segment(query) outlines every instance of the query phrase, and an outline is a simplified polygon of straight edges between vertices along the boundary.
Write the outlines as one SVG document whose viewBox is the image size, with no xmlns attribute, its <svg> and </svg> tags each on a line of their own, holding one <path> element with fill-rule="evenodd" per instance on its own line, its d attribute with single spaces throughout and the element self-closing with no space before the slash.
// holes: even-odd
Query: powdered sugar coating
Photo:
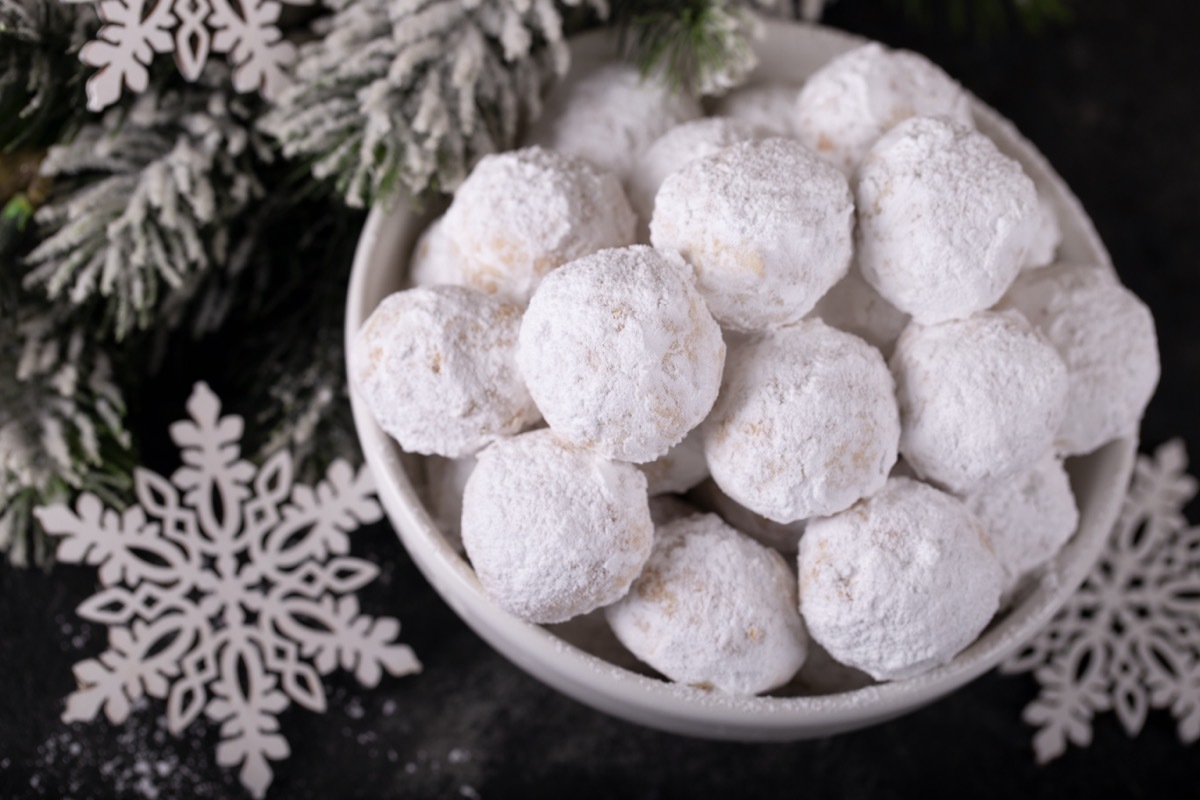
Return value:
<svg viewBox="0 0 1200 800">
<path fill-rule="evenodd" d="M 998 608 L 1003 572 L 979 521 L 959 499 L 917 481 L 893 477 L 879 493 L 834 516 L 812 521 L 800 543 L 798 560 L 800 609 L 811 635 L 838 661 L 862 670 L 880 681 L 913 677 L 948 661 L 979 635 Z"/>
<path fill-rule="evenodd" d="M 800 85 L 786 82 L 766 82 L 749 84 L 734 90 L 715 101 L 713 107 L 714 115 L 727 117 L 744 122 L 776 136 L 795 137 L 796 133 L 794 126 L 794 116 Z"/>
<path fill-rule="evenodd" d="M 467 483 L 463 500 L 462 540 L 483 589 L 501 608 L 534 623 L 557 623 L 619 600 L 640 572 L 651 551 L 653 529 L 647 503 L 645 478 L 634 466 L 611 461 L 562 441 L 551 430 L 543 429 L 498 442 L 479 454 L 478 463 Z"/>
<path fill-rule="evenodd" d="M 459 458 L 497 439 L 515 434 L 538 419 L 538 412 L 516 366 L 515 355 L 522 308 L 513 303 L 460 286 L 418 287 L 390 295 L 381 302 L 356 335 L 349 351 L 350 380 L 381 427 L 409 452 Z"/>
<path fill-rule="evenodd" d="M 663 456 L 708 414 L 719 390 L 726 349 L 719 329 L 691 281 L 690 272 L 682 261 L 670 260 L 647 246 L 604 250 L 577 260 L 546 277 L 532 299 L 521 325 L 517 360 L 534 400 L 550 427 L 567 440 L 618 460 L 644 463 Z"/>
<path fill-rule="evenodd" d="M 856 191 L 858 214 L 858 262 L 864 278 L 894 306 L 925 324 L 966 317 L 997 303 L 1024 264 L 1037 203 L 1036 190 L 1017 162 L 1002 154 L 987 136 L 942 118 L 914 118 L 899 124 L 875 143 L 859 169 Z"/>
<path fill-rule="evenodd" d="M 1054 262 L 1058 248 L 1062 240 L 1062 233 L 1056 209 L 1048 196 L 1039 192 L 1037 210 L 1032 225 L 1027 253 L 1023 265 L 1023 269 L 1033 269 L 1049 265 Z"/>
<path fill-rule="evenodd" d="M 739 142 L 763 138 L 762 132 L 748 123 L 721 117 L 708 117 L 683 123 L 669 130 L 656 140 L 636 159 L 635 166 L 627 183 L 629 200 L 639 219 L 639 226 L 647 230 L 654 209 L 655 197 L 664 179 L 697 159 L 710 155 Z"/>
<path fill-rule="evenodd" d="M 410 278 L 412 286 L 461 285 L 465 283 L 461 253 L 447 234 L 444 225 L 444 217 L 439 217 L 430 224 L 420 236 L 413 250 L 410 261 Z"/>
<path fill-rule="evenodd" d="M 712 479 L 735 501 L 774 522 L 785 523 L 840 511 L 882 487 L 896 459 L 900 427 L 892 378 L 879 352 L 856 337 L 834 329 L 817 320 L 807 320 L 789 328 L 752 338 L 731 347 L 721 394 L 701 429 Z"/>
<path fill-rule="evenodd" d="M 463 283 L 486 292 L 504 294 L 524 304 L 545 274 L 568 262 L 602 248 L 624 246 L 634 241 L 636 219 L 616 178 L 582 160 L 536 147 L 485 156 L 459 188 L 444 218 L 443 228 L 462 257 Z"/>
<path fill-rule="evenodd" d="M 1003 303 L 1020 311 L 1053 343 L 1067 366 L 1070 384 L 1067 412 L 1057 436 L 1056 447 L 1062 455 L 1088 454 L 1111 439 L 1135 430 L 1159 380 L 1160 366 L 1154 320 L 1147 306 L 1106 271 L 1091 266 L 1059 265 L 1023 274 Z"/>
<path fill-rule="evenodd" d="M 578 78 L 560 84 L 548 98 L 544 112 L 528 133 L 525 143 L 539 145 L 561 153 L 582 158 L 626 181 L 631 175 L 636 158 L 656 139 L 675 125 L 701 116 L 702 112 L 696 101 L 683 93 L 672 91 L 658 79 L 643 79 L 635 67 L 619 62 L 599 66 Z"/>
<path fill-rule="evenodd" d="M 742 331 L 770 330 L 799 321 L 810 311 L 820 297 L 847 273 L 852 249 L 853 202 L 844 177 L 794 140 L 774 138 L 740 143 L 693 162 L 666 178 L 656 197 L 650 239 L 656 248 L 678 251 L 695 268 L 698 287 L 721 326 Z"/>
<path fill-rule="evenodd" d="M 889 49 L 877 43 L 869 43 L 835 58 L 808 79 L 795 102 L 794 127 L 800 140 L 848 174 L 852 174 L 876 140 L 897 124 L 913 116 L 946 116 L 965 126 L 972 126 L 969 98 L 962 87 L 928 59 L 914 52 Z"/>
<path fill-rule="evenodd" d="M 696 515 L 667 524 L 656 531 L 654 548 L 643 572 L 623 599 L 606 609 L 606 617 L 620 641 L 640 659 L 676 682 L 738 694 L 757 694 L 787 683 L 805 659 L 807 638 L 797 607 L 794 576 L 781 556 L 744 536 L 714 515 Z"/>
<path fill-rule="evenodd" d="M 958 494 L 1029 469 L 1053 444 L 1066 410 L 1068 383 L 1067 368 L 1052 345 L 1019 314 L 1010 312 L 983 312 L 965 320 L 956 320 L 930 326 L 911 325 L 900 338 L 891 361 L 902 423 L 899 452 L 920 477 Z"/>
<path fill-rule="evenodd" d="M 716 513 L 730 525 L 764 545 L 776 550 L 785 555 L 792 556 L 797 552 L 798 543 L 807 525 L 807 519 L 786 523 L 774 522 L 744 507 L 725 494 L 714 481 L 709 480 L 703 483 L 697 490 L 698 501 Z"/>
<path fill-rule="evenodd" d="M 674 446 L 664 455 L 653 461 L 639 465 L 648 480 L 648 491 L 651 497 L 668 493 L 685 493 L 706 479 L 709 473 L 699 429 L 695 428 L 678 444 Z"/>
<path fill-rule="evenodd" d="M 852 265 L 847 275 L 819 300 L 810 315 L 837 329 L 856 335 L 881 351 L 885 357 L 889 356 L 897 340 L 909 322 L 909 316 L 894 307 L 863 279 L 857 265 Z"/>
<path fill-rule="evenodd" d="M 981 521 L 1005 574 L 1004 593 L 1010 592 L 1024 575 L 1052 559 L 1075 531 L 1080 519 L 1068 476 L 1060 459 L 1048 452 L 1032 469 L 987 485 L 963 498 L 967 506 Z"/>
</svg>

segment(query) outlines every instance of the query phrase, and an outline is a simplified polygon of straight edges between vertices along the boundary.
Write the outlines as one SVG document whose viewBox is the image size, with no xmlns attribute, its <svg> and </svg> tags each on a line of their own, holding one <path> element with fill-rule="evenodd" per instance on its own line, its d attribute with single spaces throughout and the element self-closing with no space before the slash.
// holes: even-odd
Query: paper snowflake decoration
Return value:
<svg viewBox="0 0 1200 800">
<path fill-rule="evenodd" d="M 220 402 L 205 384 L 197 384 L 187 405 L 191 419 L 175 423 L 169 430 L 184 463 L 169 480 L 142 468 L 135 472 L 137 502 L 122 513 L 104 507 L 94 495 L 82 494 L 74 510 L 59 504 L 35 512 L 46 531 L 62 536 L 57 552 L 59 561 L 97 565 L 103 589 L 78 607 L 83 618 L 109 626 L 108 648 L 99 658 L 81 661 L 73 667 L 80 688 L 67 698 L 63 721 L 91 720 L 102 710 L 114 725 L 124 721 L 140 697 L 167 698 L 167 727 L 178 734 L 202 713 L 221 725 L 217 761 L 224 766 L 241 765 L 240 780 L 257 797 L 263 796 L 273 776 L 268 761 L 288 757 L 289 746 L 279 731 L 278 716 L 293 702 L 320 713 L 327 705 L 321 677 L 340 665 L 368 687 L 377 684 L 384 670 L 397 676 L 421 669 L 411 649 L 394 641 L 400 630 L 396 619 L 363 616 L 354 593 L 379 573 L 374 564 L 347 556 L 349 531 L 382 517 L 366 466 L 357 473 L 345 462 L 336 461 L 315 489 L 293 483 L 291 454 L 282 450 L 257 470 L 240 456 L 241 417 L 220 415 Z"/>
<path fill-rule="evenodd" d="M 1150 708 L 1169 709 L 1176 719 L 1179 737 L 1188 744 L 1200 738 L 1200 527 L 1189 527 L 1182 509 L 1197 491 L 1197 481 L 1185 472 L 1188 459 L 1182 442 L 1174 440 L 1159 448 L 1153 458 L 1138 457 L 1133 483 L 1107 549 L 1082 587 L 1036 639 L 1001 668 L 1010 673 L 1033 671 L 1042 688 L 1037 699 L 1024 710 L 1024 720 L 1039 728 L 1034 738 L 1035 755 L 1042 764 L 1064 753 L 1068 742 L 1084 747 L 1090 744 L 1095 713 L 1113 709 L 1129 736 L 1140 732 Z"/>
<path fill-rule="evenodd" d="M 226 54 L 232 67 L 234 88 L 240 92 L 260 91 L 265 97 L 274 98 L 286 83 L 287 68 L 295 61 L 296 49 L 283 36 L 276 24 L 281 12 L 281 3 L 307 5 L 313 0 L 100 0 L 98 8 L 103 23 L 96 40 L 86 44 L 80 51 L 80 60 L 99 69 L 87 82 L 88 109 L 96 112 L 119 100 L 123 86 L 138 93 L 148 88 L 148 68 L 156 53 L 173 52 L 181 74 L 191 82 L 199 77 L 211 53 Z M 87 2 L 91 0 L 62 0 L 66 2 Z"/>
</svg>

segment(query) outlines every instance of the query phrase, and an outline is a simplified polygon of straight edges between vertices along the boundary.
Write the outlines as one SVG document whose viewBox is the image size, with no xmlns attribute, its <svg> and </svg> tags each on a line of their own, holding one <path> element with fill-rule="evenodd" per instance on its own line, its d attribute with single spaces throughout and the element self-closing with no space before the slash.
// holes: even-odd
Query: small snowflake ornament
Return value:
<svg viewBox="0 0 1200 800">
<path fill-rule="evenodd" d="M 1043 763 L 1064 754 L 1068 742 L 1080 746 L 1090 745 L 1094 713 L 1113 709 L 1129 736 L 1140 732 L 1150 708 L 1169 709 L 1177 721 L 1179 738 L 1186 743 L 1200 740 L 1200 527 L 1189 527 L 1182 509 L 1197 492 L 1197 481 L 1185 472 L 1188 459 L 1182 442 L 1176 439 L 1160 447 L 1153 458 L 1139 456 L 1131 488 L 1110 542 L 1090 576 L 1041 634 L 1001 668 L 1008 673 L 1032 671 L 1042 688 L 1038 698 L 1025 709 L 1024 719 L 1039 729 L 1033 740 L 1037 759 Z"/>
<path fill-rule="evenodd" d="M 62 536 L 56 555 L 60 561 L 97 566 L 103 589 L 78 607 L 81 617 L 109 626 L 109 647 L 99 658 L 74 665 L 80 688 L 68 697 L 63 721 L 91 720 L 102 710 L 114 725 L 127 719 L 133 702 L 145 696 L 167 699 L 167 727 L 178 734 L 202 713 L 221 725 L 217 761 L 224 766 L 241 765 L 240 780 L 257 797 L 263 797 L 273 777 L 268 761 L 288 757 L 289 746 L 279 731 L 278 716 L 293 702 L 320 713 L 327 705 L 321 676 L 341 666 L 368 687 L 376 685 L 384 671 L 396 676 L 419 671 L 420 665 L 409 647 L 396 643 L 398 621 L 361 615 L 354 593 L 379 573 L 374 564 L 347 556 L 349 531 L 381 518 L 367 467 L 356 472 L 342 460 L 334 463 L 316 489 L 293 483 L 291 454 L 281 450 L 258 470 L 240 457 L 241 417 L 220 415 L 220 402 L 207 386 L 198 383 L 187 405 L 191 419 L 175 423 L 169 430 L 184 463 L 169 480 L 142 468 L 135 473 L 137 502 L 122 513 L 104 507 L 96 497 L 84 493 L 73 510 L 60 504 L 35 511 L 46 531 Z"/>
<path fill-rule="evenodd" d="M 99 69 L 86 83 L 89 110 L 98 111 L 119 100 L 123 86 L 139 94 L 148 87 L 148 68 L 156 53 L 173 52 L 181 73 L 189 82 L 198 79 L 211 53 L 226 54 L 231 64 L 235 89 L 240 92 L 260 91 L 265 97 L 274 98 L 286 83 L 286 71 L 296 58 L 295 47 L 283 37 L 277 25 L 282 3 L 307 6 L 312 0 L 103 0 L 97 5 L 103 24 L 95 40 L 81 48 L 80 60 Z M 63 0 L 63 2 L 87 2 L 91 0 Z"/>
</svg>

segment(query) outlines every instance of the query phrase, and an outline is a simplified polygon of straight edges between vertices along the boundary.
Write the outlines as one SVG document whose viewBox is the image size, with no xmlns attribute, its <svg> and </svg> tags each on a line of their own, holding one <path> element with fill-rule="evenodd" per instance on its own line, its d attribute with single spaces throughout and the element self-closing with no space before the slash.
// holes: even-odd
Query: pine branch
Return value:
<svg viewBox="0 0 1200 800">
<path fill-rule="evenodd" d="M 562 32 L 562 19 L 552 0 L 329 0 L 335 12 L 316 26 L 318 37 L 301 48 L 294 82 L 263 121 L 263 128 L 279 140 L 286 156 L 303 160 L 318 180 L 330 180 L 349 205 L 363 208 L 377 201 L 392 202 L 403 192 L 414 194 L 453 190 L 482 155 L 513 145 L 522 115 L 536 114 L 540 107 L 540 94 L 550 78 L 565 71 L 568 55 Z M 604 11 L 601 0 L 573 0 L 570 5 L 586 1 Z"/>
<path fill-rule="evenodd" d="M 757 63 L 751 40 L 758 34 L 760 23 L 748 4 L 729 0 L 615 0 L 614 21 L 618 28 L 622 53 L 637 64 L 643 75 L 661 74 L 672 89 L 697 94 L 720 94 L 741 83 Z"/>
<path fill-rule="evenodd" d="M 83 88 L 88 69 L 78 60 L 79 49 L 98 31 L 99 21 L 91 4 L 68 4 L 54 0 L 0 0 L 0 154 L 20 148 L 48 146 L 78 128 L 87 117 Z"/>
<path fill-rule="evenodd" d="M 41 505 L 66 501 L 79 492 L 92 492 L 117 508 L 123 505 L 134 462 L 129 434 L 123 426 L 124 400 L 113 379 L 107 355 L 97 348 L 86 327 L 74 326 L 60 314 L 25 297 L 15 318 L 7 317 L 0 326 L 0 551 L 7 551 L 10 561 L 17 565 L 47 563 L 53 552 L 31 511 Z"/>
<path fill-rule="evenodd" d="M 24 279 L 24 287 L 76 307 L 100 306 L 104 312 L 98 333 L 122 339 L 136 329 L 178 324 L 177 314 L 164 313 L 184 306 L 206 271 L 224 267 L 234 225 L 263 191 L 257 176 L 259 162 L 271 159 L 270 151 L 254 132 L 246 99 L 230 97 L 204 84 L 140 97 L 127 110 L 114 109 L 86 127 L 68 144 L 52 147 L 42 165 L 42 174 L 54 180 L 50 198 L 34 217 L 41 240 L 26 259 L 30 270 Z M 225 76 L 219 75 L 211 83 L 224 86 Z"/>
</svg>

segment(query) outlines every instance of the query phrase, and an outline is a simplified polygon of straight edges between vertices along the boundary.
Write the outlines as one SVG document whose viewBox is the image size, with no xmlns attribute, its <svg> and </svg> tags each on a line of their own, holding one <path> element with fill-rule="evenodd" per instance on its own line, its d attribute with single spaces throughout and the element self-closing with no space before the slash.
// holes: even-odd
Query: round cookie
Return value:
<svg viewBox="0 0 1200 800">
<path fill-rule="evenodd" d="M 700 117 L 703 113 L 695 100 L 680 92 L 673 91 L 658 79 L 643 79 L 636 67 L 616 62 L 599 66 L 583 75 L 560 84 L 551 94 L 542 115 L 531 128 L 525 143 L 539 145 L 561 153 L 582 158 L 625 181 L 631 177 L 636 158 L 656 139 L 671 128 L 683 122 Z"/>
<path fill-rule="evenodd" d="M 1161 376 L 1154 319 L 1145 304 L 1106 271 L 1096 267 L 1064 264 L 1024 273 L 1007 296 L 1004 305 L 1018 310 L 1054 344 L 1067 367 L 1070 385 L 1066 414 L 1057 435 L 1056 448 L 1061 455 L 1077 455 L 1092 452 L 1107 441 L 1135 430 Z"/>
<path fill-rule="evenodd" d="M 650 555 L 653 536 L 644 476 L 632 465 L 608 461 L 593 453 L 564 442 L 546 428 L 502 441 L 482 451 L 466 486 L 463 501 L 462 542 L 484 590 L 504 610 L 534 623 L 558 623 L 614 602 L 626 593 Z"/>
<path fill-rule="evenodd" d="M 962 87 L 928 59 L 914 52 L 889 49 L 877 43 L 869 43 L 835 58 L 808 79 L 795 102 L 794 127 L 801 141 L 848 174 L 852 174 L 876 140 L 897 124 L 913 116 L 945 116 L 965 126 L 973 126 L 969 98 Z"/>
<path fill-rule="evenodd" d="M 623 246 L 634 242 L 636 219 L 618 181 L 611 174 L 599 170 L 585 161 L 535 147 L 485 156 L 458 189 L 441 225 L 461 257 L 463 283 L 486 292 L 504 294 L 524 304 L 545 275 L 563 264 L 603 248 Z"/>
<path fill-rule="evenodd" d="M 1079 517 L 1069 479 L 1062 462 L 1051 453 L 1047 453 L 1031 470 L 991 483 L 963 498 L 967 506 L 982 523 L 1005 574 L 1004 590 L 1006 594 L 1016 586 L 1021 577 L 1052 559 L 1076 530 Z"/>
<path fill-rule="evenodd" d="M 856 337 L 834 329 L 815 319 L 788 328 L 755 337 L 731 346 L 721 393 L 702 429 L 706 456 L 713 479 L 734 501 L 775 522 L 787 523 L 840 511 L 882 487 L 896 459 L 900 427 L 892 378 L 879 352 Z"/>
<path fill-rule="evenodd" d="M 777 523 L 751 511 L 738 503 L 723 492 L 711 479 L 701 484 L 696 491 L 697 500 L 705 507 L 716 513 L 730 525 L 764 545 L 772 548 L 787 556 L 794 556 L 797 551 L 799 541 L 807 524 L 807 518 L 789 523 Z"/>
<path fill-rule="evenodd" d="M 635 656 L 676 682 L 742 695 L 757 694 L 785 684 L 797 671 L 805 660 L 807 637 L 796 605 L 795 578 L 782 557 L 729 527 L 718 516 L 697 515 L 671 522 L 656 531 L 654 548 L 644 570 L 624 598 L 606 609 L 606 616 L 615 634 Z"/>
<path fill-rule="evenodd" d="M 741 121 L 775 136 L 794 137 L 796 133 L 793 121 L 800 85 L 782 82 L 765 82 L 745 85 L 715 100 L 713 104 L 713 114 Z"/>
<path fill-rule="evenodd" d="M 1065 413 L 1069 382 L 1066 367 L 1053 346 L 1018 313 L 1008 312 L 983 312 L 972 317 L 929 326 L 911 325 L 898 340 L 891 362 L 902 423 L 899 452 L 919 476 L 959 495 L 991 482 L 1028 470 L 1052 446 Z"/>
<path fill-rule="evenodd" d="M 627 183 L 629 202 L 639 217 L 640 227 L 646 232 L 653 213 L 656 195 L 664 179 L 696 159 L 710 155 L 739 142 L 762 138 L 762 133 L 748 123 L 721 117 L 709 117 L 683 123 L 669 130 L 651 144 L 636 160 L 635 166 Z"/>
<path fill-rule="evenodd" d="M 721 326 L 739 331 L 769 331 L 801 320 L 823 295 L 847 273 L 852 251 L 853 200 L 843 176 L 796 141 L 779 138 L 736 144 L 690 164 L 666 178 L 657 194 L 650 229 L 655 248 L 680 252 L 696 271 L 697 285 Z"/>
<path fill-rule="evenodd" d="M 923 483 L 895 477 L 876 495 L 834 516 L 811 521 L 800 543 L 798 560 L 800 609 L 813 639 L 821 644 L 835 660 L 882 680 L 910 678 L 950 660 L 978 636 L 998 609 L 1003 572 L 980 523 L 960 500 Z"/>
<path fill-rule="evenodd" d="M 418 287 L 390 295 L 381 302 L 353 339 L 348 360 L 350 380 L 381 428 L 409 452 L 456 458 L 470 454 L 492 441 L 515 434 L 538 419 L 539 415 L 519 373 L 515 358 L 522 309 L 518 305 L 463 286 Z"/>
<path fill-rule="evenodd" d="M 1058 248 L 1062 240 L 1062 232 L 1055 207 L 1047 195 L 1039 192 L 1037 212 L 1032 223 L 1028 248 L 1022 269 L 1033 269 L 1049 265 L 1055 261 Z"/>
<path fill-rule="evenodd" d="M 687 266 L 642 245 L 601 251 L 578 260 L 548 275 L 532 298 L 521 325 L 517 361 L 536 404 L 552 429 L 567 440 L 617 460 L 645 463 L 663 456 L 708 414 L 719 390 L 726 349 L 720 331 L 692 283 Z"/>
<path fill-rule="evenodd" d="M 944 118 L 912 118 L 898 125 L 876 142 L 859 168 L 856 190 L 858 217 L 858 263 L 864 278 L 891 304 L 925 325 L 965 317 L 994 305 L 1009 287 L 1025 260 L 1038 203 L 1035 188 L 1018 163 L 1002 154 L 986 136 Z"/>
</svg>

